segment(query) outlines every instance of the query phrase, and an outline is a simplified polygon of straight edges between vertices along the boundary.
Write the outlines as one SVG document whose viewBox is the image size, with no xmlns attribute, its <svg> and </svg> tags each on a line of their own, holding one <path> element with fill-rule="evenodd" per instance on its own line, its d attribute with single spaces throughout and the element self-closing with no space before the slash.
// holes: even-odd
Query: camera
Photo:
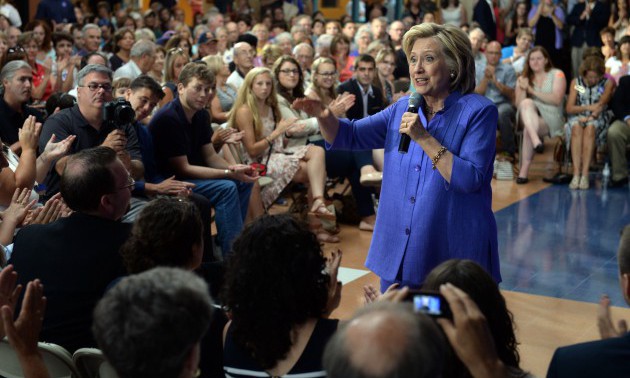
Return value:
<svg viewBox="0 0 630 378">
<path fill-rule="evenodd" d="M 132 123 L 135 119 L 135 112 L 132 107 L 130 103 L 122 98 L 117 98 L 112 101 L 104 104 L 103 111 L 103 120 L 107 123 L 113 124 L 117 127 L 121 127 L 123 125 Z"/>
<path fill-rule="evenodd" d="M 423 313 L 432 317 L 439 317 L 452 318 L 452 314 L 448 303 L 444 297 L 438 292 L 421 290 L 411 290 L 405 300 L 407 301 L 411 301 L 415 312 Z"/>
</svg>

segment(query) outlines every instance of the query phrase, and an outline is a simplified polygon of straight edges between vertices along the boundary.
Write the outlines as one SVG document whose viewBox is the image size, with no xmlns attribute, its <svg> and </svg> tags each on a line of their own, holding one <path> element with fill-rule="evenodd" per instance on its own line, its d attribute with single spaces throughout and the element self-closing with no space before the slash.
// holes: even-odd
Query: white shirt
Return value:
<svg viewBox="0 0 630 378">
<path fill-rule="evenodd" d="M 235 69 L 230 75 L 227 80 L 227 84 L 232 85 L 236 88 L 240 88 L 244 82 L 244 78 L 240 75 L 238 71 Z"/>
<path fill-rule="evenodd" d="M 114 72 L 113 79 L 115 80 L 122 77 L 126 77 L 132 80 L 136 78 L 142 74 L 140 69 L 134 61 L 131 58 L 127 63 L 123 65 Z"/>
</svg>

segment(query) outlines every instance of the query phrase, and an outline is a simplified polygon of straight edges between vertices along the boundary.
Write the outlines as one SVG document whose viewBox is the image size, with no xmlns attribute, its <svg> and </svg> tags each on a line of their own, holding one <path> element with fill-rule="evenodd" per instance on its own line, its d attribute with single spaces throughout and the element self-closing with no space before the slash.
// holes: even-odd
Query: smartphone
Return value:
<svg viewBox="0 0 630 378">
<path fill-rule="evenodd" d="M 452 314 L 447 301 L 440 293 L 434 291 L 418 290 L 410 290 L 409 294 L 406 299 L 408 301 L 412 301 L 415 312 L 423 313 L 432 317 L 441 317 L 452 318 Z"/>
</svg>

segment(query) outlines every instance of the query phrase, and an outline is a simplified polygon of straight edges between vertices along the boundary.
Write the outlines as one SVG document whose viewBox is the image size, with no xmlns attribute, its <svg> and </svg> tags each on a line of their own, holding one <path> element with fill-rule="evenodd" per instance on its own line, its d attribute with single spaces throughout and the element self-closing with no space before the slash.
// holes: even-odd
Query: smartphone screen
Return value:
<svg viewBox="0 0 630 378">
<path fill-rule="evenodd" d="M 414 291 L 412 290 L 406 299 L 412 302 L 414 307 L 414 311 L 434 317 L 445 317 L 452 318 L 451 312 L 448 303 L 442 295 L 436 292 L 424 291 Z"/>
</svg>

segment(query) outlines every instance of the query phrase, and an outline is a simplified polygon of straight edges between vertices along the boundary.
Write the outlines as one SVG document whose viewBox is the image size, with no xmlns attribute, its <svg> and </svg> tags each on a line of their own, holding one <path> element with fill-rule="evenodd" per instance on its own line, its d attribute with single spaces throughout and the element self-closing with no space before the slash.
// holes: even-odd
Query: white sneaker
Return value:
<svg viewBox="0 0 630 378">
<path fill-rule="evenodd" d="M 569 188 L 573 190 L 575 190 L 579 188 L 580 178 L 580 176 L 574 175 L 569 185 Z"/>
<path fill-rule="evenodd" d="M 496 161 L 495 164 L 495 171 L 496 179 L 499 180 L 506 180 L 510 181 L 513 180 L 514 176 L 512 164 L 508 161 Z"/>
</svg>

